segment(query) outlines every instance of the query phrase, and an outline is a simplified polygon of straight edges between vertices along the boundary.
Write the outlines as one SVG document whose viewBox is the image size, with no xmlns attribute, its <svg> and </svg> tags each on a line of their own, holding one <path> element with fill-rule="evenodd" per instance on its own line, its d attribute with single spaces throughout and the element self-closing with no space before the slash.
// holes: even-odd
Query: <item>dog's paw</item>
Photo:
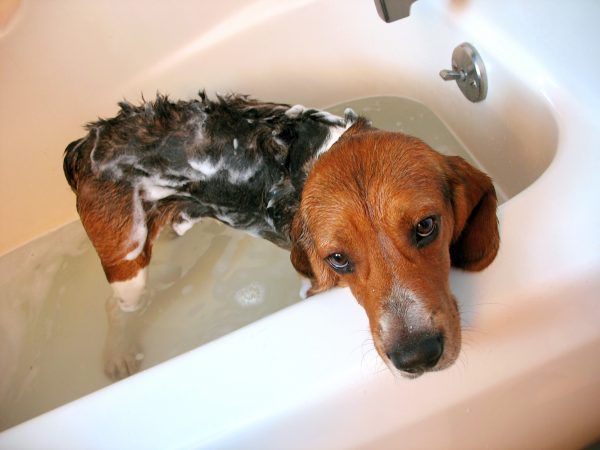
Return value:
<svg viewBox="0 0 600 450">
<path fill-rule="evenodd" d="M 109 349 L 106 350 L 104 356 L 104 370 L 106 375 L 113 380 L 119 380 L 127 377 L 139 371 L 140 366 L 144 356 L 137 348 L 130 348 L 129 350 Z"/>
<path fill-rule="evenodd" d="M 301 278 L 301 286 L 299 292 L 299 294 L 300 298 L 304 300 L 310 296 L 309 292 L 312 286 L 312 284 L 310 280 L 306 278 L 302 277 Z"/>
</svg>

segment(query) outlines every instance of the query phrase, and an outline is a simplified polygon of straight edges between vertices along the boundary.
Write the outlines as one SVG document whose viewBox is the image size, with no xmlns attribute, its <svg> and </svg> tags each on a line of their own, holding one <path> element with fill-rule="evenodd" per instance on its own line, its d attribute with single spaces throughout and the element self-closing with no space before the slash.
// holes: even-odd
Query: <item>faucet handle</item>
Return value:
<svg viewBox="0 0 600 450">
<path fill-rule="evenodd" d="M 443 70 L 439 72 L 440 76 L 445 80 L 455 80 L 463 94 L 472 102 L 479 102 L 486 98 L 487 92 L 487 78 L 485 68 L 482 60 L 475 48 L 470 43 L 463 43 L 455 48 L 452 55 L 452 70 Z"/>
<path fill-rule="evenodd" d="M 439 73 L 440 77 L 446 81 L 453 80 L 458 80 L 462 81 L 466 79 L 467 75 L 464 71 L 460 70 L 448 70 L 444 69 L 446 70 L 441 70 Z"/>
</svg>

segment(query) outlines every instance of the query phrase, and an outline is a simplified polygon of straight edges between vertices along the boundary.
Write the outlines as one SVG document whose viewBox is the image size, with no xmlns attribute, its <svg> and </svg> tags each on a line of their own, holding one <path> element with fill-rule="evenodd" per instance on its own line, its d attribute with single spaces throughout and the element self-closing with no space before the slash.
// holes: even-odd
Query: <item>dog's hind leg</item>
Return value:
<svg viewBox="0 0 600 450">
<path fill-rule="evenodd" d="M 165 220 L 170 219 L 170 214 L 147 214 L 138 192 L 125 184 L 87 180 L 77 186 L 77 206 L 84 227 L 98 254 L 107 279 L 111 285 L 114 295 L 107 300 L 106 309 L 108 321 L 108 330 L 104 354 L 104 362 L 105 372 L 113 379 L 123 378 L 137 371 L 141 361 L 135 326 L 135 311 L 143 305 L 148 265 L 150 261 L 153 243 Z"/>
<path fill-rule="evenodd" d="M 111 296 L 106 303 L 106 310 L 108 321 L 108 330 L 104 352 L 104 369 L 106 374 L 113 379 L 120 379 L 128 376 L 138 371 L 143 357 L 138 341 L 137 318 L 139 314 L 135 312 L 146 300 L 144 295 L 147 277 L 148 265 L 150 260 L 153 243 L 162 227 L 161 221 L 150 220 L 148 224 L 149 231 L 142 253 L 135 261 L 125 261 L 116 266 L 105 267 L 105 271 L 115 295 Z M 124 273 L 133 274 L 133 276 L 125 280 L 118 281 Z"/>
<path fill-rule="evenodd" d="M 144 302 L 144 296 L 147 273 L 147 264 L 143 268 L 135 261 L 128 261 L 116 266 L 104 266 L 105 272 L 111 284 L 113 294 L 106 301 L 105 305 L 108 323 L 108 327 L 103 356 L 105 373 L 112 379 L 122 379 L 138 371 L 143 357 L 138 341 L 138 332 L 136 324 L 139 314 L 135 312 Z M 122 277 L 124 273 L 135 274 L 130 278 L 126 280 L 114 281 Z"/>
<path fill-rule="evenodd" d="M 122 309 L 129 312 L 134 311 L 140 308 L 146 280 L 146 268 L 150 262 L 151 238 L 148 221 L 143 202 L 138 191 L 125 183 L 90 180 L 78 184 L 77 195 L 77 208 L 83 225 L 98 254 L 107 279 L 111 285 Z"/>
<path fill-rule="evenodd" d="M 138 343 L 136 318 L 137 314 L 130 312 L 126 312 L 121 309 L 116 296 L 112 296 L 107 299 L 105 307 L 108 321 L 108 329 L 105 342 L 103 357 L 104 371 L 109 378 L 116 380 L 124 378 L 135 373 L 139 370 L 143 355 L 140 347 Z"/>
</svg>

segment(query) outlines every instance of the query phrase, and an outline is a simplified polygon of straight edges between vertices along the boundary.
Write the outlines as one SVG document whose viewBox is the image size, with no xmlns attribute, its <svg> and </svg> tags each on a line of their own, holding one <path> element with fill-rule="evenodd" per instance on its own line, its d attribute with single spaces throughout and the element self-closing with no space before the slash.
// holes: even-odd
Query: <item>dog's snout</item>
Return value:
<svg viewBox="0 0 600 450">
<path fill-rule="evenodd" d="M 409 373 L 421 373 L 435 366 L 439 360 L 443 352 L 444 346 L 444 339 L 442 334 L 426 335 L 413 338 L 399 345 L 391 352 L 387 355 L 397 369 Z"/>
</svg>

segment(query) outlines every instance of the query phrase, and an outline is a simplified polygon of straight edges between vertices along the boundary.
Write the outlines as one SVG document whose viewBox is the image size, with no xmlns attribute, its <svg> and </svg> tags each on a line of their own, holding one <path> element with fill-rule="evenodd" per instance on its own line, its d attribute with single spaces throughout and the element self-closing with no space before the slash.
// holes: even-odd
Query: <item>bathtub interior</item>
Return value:
<svg viewBox="0 0 600 450">
<path fill-rule="evenodd" d="M 110 384 L 102 372 L 101 357 L 106 324 L 103 303 L 112 294 L 100 267 L 94 250 L 79 222 L 74 222 L 0 258 L 0 285 L 3 298 L 0 304 L 4 344 L 0 355 L 5 372 L 0 388 L 1 430 Z M 261 240 L 228 228 L 216 221 L 206 220 L 180 238 L 167 229 L 159 240 L 150 266 L 148 292 L 150 302 L 146 308 L 136 315 L 143 355 L 142 369 L 146 369 L 206 343 L 299 301 L 300 279 L 291 266 L 287 252 Z M 459 155 L 481 168 L 477 159 L 430 109 L 416 101 L 399 97 L 381 96 L 347 101 L 327 109 L 339 115 L 348 107 L 370 118 L 377 127 L 418 136 L 445 154 Z M 510 185 L 496 182 L 501 202 L 507 199 L 505 192 L 514 189 Z"/>
<path fill-rule="evenodd" d="M 100 70 L 95 76 L 105 76 L 115 82 L 96 91 L 88 105 L 78 101 L 74 112 L 52 117 L 42 126 L 51 128 L 53 119 L 60 122 L 49 142 L 59 148 L 69 141 L 74 127 L 63 122 L 76 116 L 79 124 L 98 115 L 113 115 L 115 101 L 123 96 L 135 102 L 140 93 L 167 92 L 173 97 L 192 97 L 198 88 L 249 93 L 258 98 L 327 108 L 331 105 L 352 106 L 357 98 L 372 97 L 371 109 L 357 111 L 385 127 L 429 138 L 419 129 L 425 121 L 421 113 L 438 121 L 438 129 L 472 162 L 493 176 L 502 202 L 512 198 L 533 183 L 551 163 L 559 137 L 551 106 L 531 85 L 478 47 L 487 66 L 490 85 L 487 101 L 474 105 L 465 100 L 456 86 L 441 81 L 436 72 L 448 65 L 453 46 L 469 38 L 446 23 L 434 23 L 435 15 L 420 14 L 418 4 L 413 8 L 415 20 L 403 23 L 401 27 L 385 27 L 368 9 L 364 23 L 353 19 L 354 14 L 329 2 L 297 1 L 284 6 L 273 1 L 271 10 L 255 6 L 183 23 L 177 37 L 167 36 L 159 43 L 155 34 L 147 34 L 146 54 L 129 59 L 119 53 L 126 77 L 114 79 Z M 97 260 L 81 226 L 76 222 L 1 257 L 0 315 L 2 339 L 0 358 L 5 375 L 0 381 L 0 429 L 4 429 L 109 384 L 103 374 L 100 357 L 106 327 L 103 304 L 110 292 Z M 181 240 L 162 235 L 150 271 L 150 288 L 156 298 L 140 318 L 145 369 L 298 301 L 299 279 L 290 266 L 287 253 L 263 242 L 208 221 L 195 227 Z M 94 83 L 77 69 L 80 85 L 74 84 L 70 94 L 85 97 Z M 280 36 L 285 45 L 262 52 L 266 36 Z M 72 38 L 82 24 L 69 23 L 60 39 Z M 220 309 L 225 300 L 237 306 L 236 318 Z M 327 33 L 289 33 L 307 26 Z M 305 55 L 304 48 L 320 48 L 317 54 Z M 390 107 L 394 110 L 405 119 L 389 118 Z M 402 110 L 393 99 L 406 99 L 401 104 L 410 110 Z M 430 26 L 437 26 L 435 34 L 424 34 Z M 351 30 L 339 24 L 353 23 Z M 106 17 L 109 11 L 94 11 Z M 390 49 L 398 50 L 391 59 Z M 132 39 L 120 36 L 126 44 Z"/>
<path fill-rule="evenodd" d="M 189 36 L 187 41 L 174 43 L 172 51 L 156 57 L 154 63 L 138 70 L 120 85 L 120 92 L 134 99 L 139 97 L 139 92 L 157 92 L 168 86 L 181 96 L 193 96 L 198 87 L 206 88 L 209 93 L 236 91 L 249 94 L 258 98 L 324 108 L 343 104 L 349 100 L 377 96 L 392 96 L 413 100 L 424 105 L 442 121 L 462 146 L 467 148 L 474 161 L 494 179 L 504 200 L 516 195 L 534 182 L 550 164 L 556 152 L 559 137 L 554 108 L 540 89 L 546 81 L 537 77 L 525 78 L 517 67 L 498 60 L 477 43 L 476 38 L 456 29 L 449 21 L 440 21 L 439 13 L 426 4 L 415 3 L 411 19 L 391 28 L 370 13 L 372 5 L 356 5 L 346 9 L 336 2 L 317 2 L 305 0 L 274 8 L 267 13 L 257 8 L 242 8 L 202 32 Z M 454 82 L 443 82 L 438 74 L 440 69 L 448 68 L 453 48 L 469 38 L 478 49 L 487 68 L 489 86 L 486 100 L 476 104 L 468 102 Z M 280 44 L 263 51 L 265 35 L 278 37 Z M 290 31 L 304 28 L 321 32 L 299 33 Z M 389 121 L 384 124 L 389 129 L 402 130 Z M 320 50 L 306 55 L 307 48 Z M 357 22 L 357 14 L 365 19 Z M 218 70 L 226 65 L 227 71 Z"/>
<path fill-rule="evenodd" d="M 0 318 L 0 365 L 4 368 L 0 385 L 0 430 L 9 427 L 110 384 L 110 380 L 104 375 L 101 358 L 106 331 L 104 304 L 112 292 L 104 277 L 96 254 L 79 222 L 75 222 L 0 258 L 1 285 Z M 135 326 L 139 329 L 143 359 L 141 368 L 145 369 L 213 340 L 299 300 L 300 279 L 291 266 L 287 252 L 261 240 L 232 230 L 214 220 L 197 225 L 181 238 L 170 232 L 164 232 L 157 244 L 149 272 L 148 294 L 149 303 L 144 310 L 136 314 Z"/>
<path fill-rule="evenodd" d="M 209 92 L 244 92 L 260 99 L 325 107 L 350 99 L 378 95 L 393 95 L 416 100 L 428 106 L 474 154 L 495 179 L 507 179 L 512 188 L 505 193 L 512 197 L 539 176 L 551 160 L 557 133 L 547 100 L 539 95 L 539 78 L 522 78 L 523 60 L 517 65 L 498 61 L 476 37 L 441 15 L 436 2 L 415 2 L 409 19 L 387 25 L 377 17 L 370 2 L 299 0 L 232 1 L 207 8 L 202 3 L 184 2 L 176 8 L 156 1 L 141 9 L 134 3 L 83 3 L 73 0 L 64 0 L 59 4 L 22 2 L 2 39 L 2 54 L 9 62 L 0 75 L 4 108 L 0 109 L 3 145 L 20 151 L 3 154 L 0 169 L 3 190 L 2 215 L 16 217 L 0 236 L 1 253 L 77 218 L 71 196 L 56 160 L 65 144 L 83 135 L 82 125 L 95 118 L 112 116 L 117 112 L 116 103 L 123 98 L 135 102 L 159 91 L 175 98 L 191 98 L 203 87 Z M 488 98 L 477 106 L 468 102 L 453 83 L 444 83 L 438 76 L 439 69 L 448 68 L 453 47 L 468 40 L 477 47 L 487 67 L 490 81 Z M 43 185 L 53 202 L 38 202 L 37 184 Z M 29 175 L 19 196 L 8 195 L 10 187 L 22 184 L 23 174 Z M 35 133 L 28 131 L 35 124 Z"/>
</svg>

